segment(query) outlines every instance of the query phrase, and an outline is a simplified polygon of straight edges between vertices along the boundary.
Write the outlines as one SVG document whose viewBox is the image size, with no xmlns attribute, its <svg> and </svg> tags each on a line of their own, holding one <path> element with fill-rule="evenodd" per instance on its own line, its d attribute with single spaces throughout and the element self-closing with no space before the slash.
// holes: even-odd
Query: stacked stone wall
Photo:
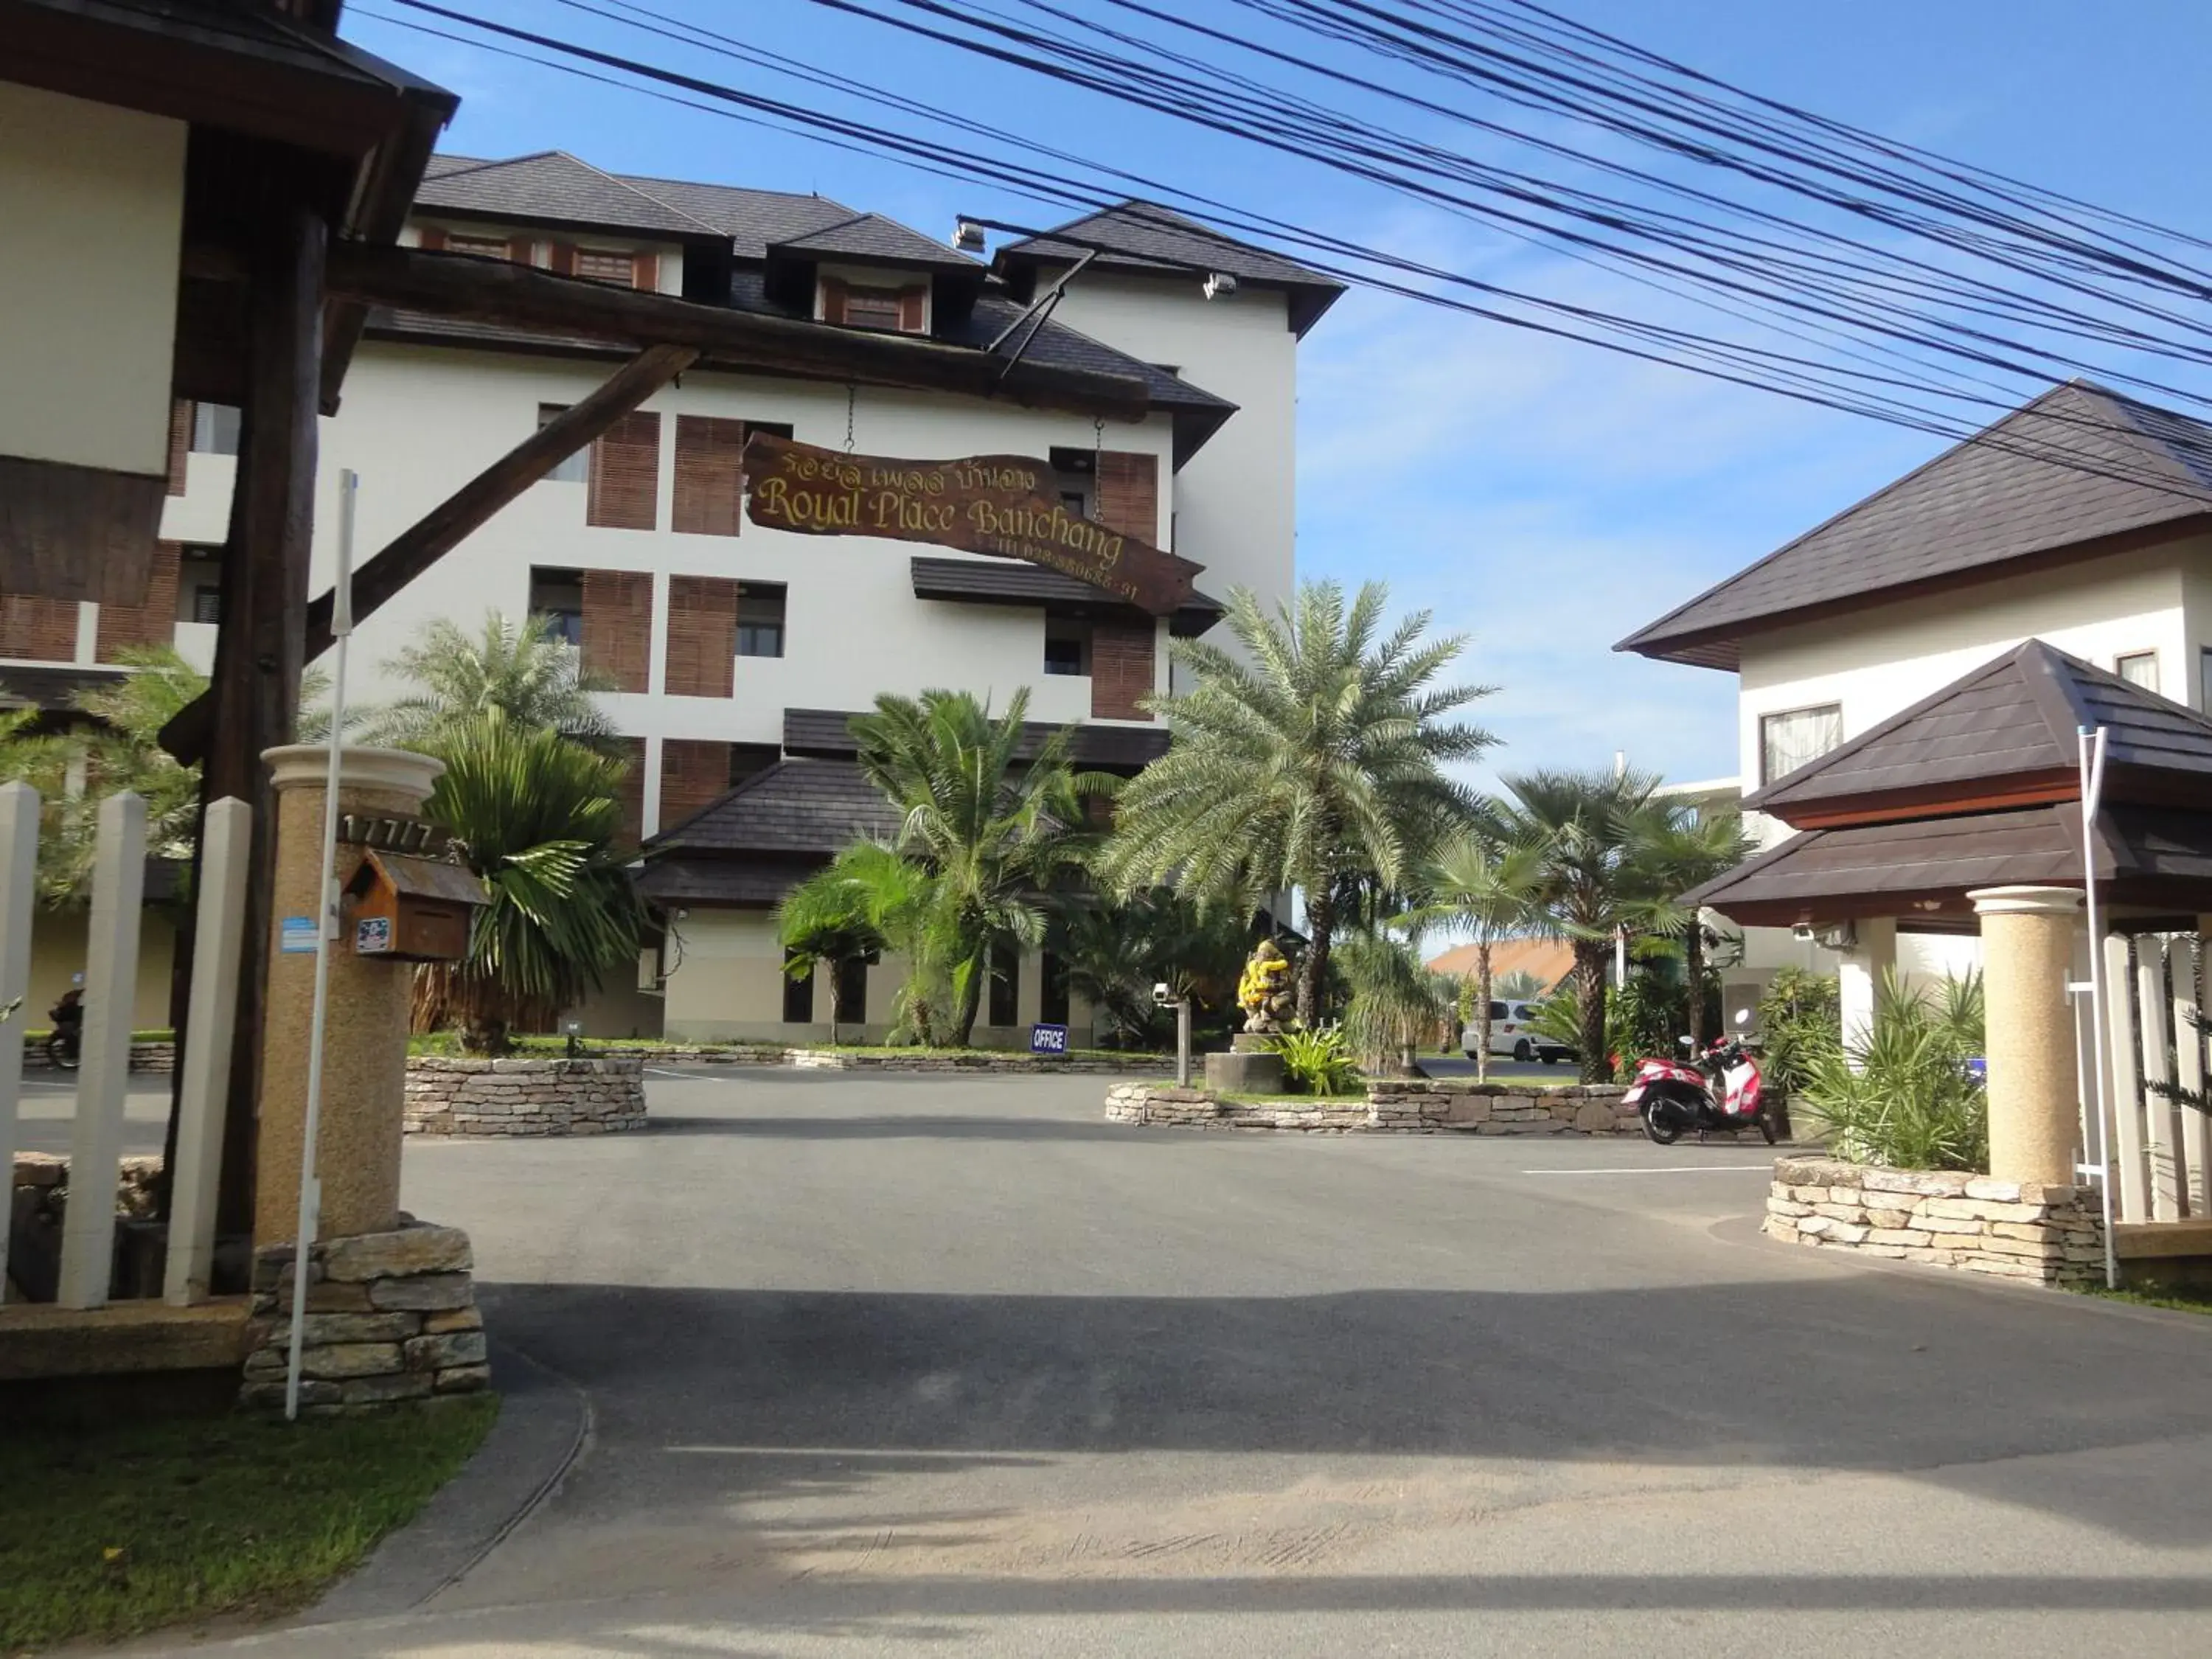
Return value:
<svg viewBox="0 0 2212 1659">
<path fill-rule="evenodd" d="M 368 1410 L 400 1401 L 473 1392 L 489 1387 L 490 1376 L 483 1321 L 473 1298 L 471 1241 L 462 1230 L 410 1222 L 398 1229 L 320 1242 L 310 1252 L 300 1395 L 302 1412 L 329 1414 Z M 289 1243 L 256 1252 L 248 1350 L 239 1401 L 247 1407 L 282 1410 L 285 1399 L 294 1285 L 295 1249 Z"/>
<path fill-rule="evenodd" d="M 464 1060 L 425 1056 L 409 1060 L 404 1123 L 407 1133 L 429 1135 L 523 1137 L 597 1134 L 641 1129 L 647 1124 L 641 1058 Z"/>
<path fill-rule="evenodd" d="M 1117 1085 L 1109 1091 L 1105 1115 L 1112 1121 L 1207 1128 L 1261 1128 L 1322 1133 L 1472 1133 L 1489 1135 L 1642 1133 L 1636 1111 L 1620 1105 L 1623 1089 L 1614 1085 L 1573 1085 L 1539 1091 L 1450 1079 L 1395 1081 L 1370 1085 L 1364 1099 L 1238 1101 L 1203 1090 L 1135 1083 Z"/>
<path fill-rule="evenodd" d="M 2104 1256 L 2100 1215 L 2094 1192 L 2081 1188 L 2001 1181 L 1963 1172 L 1897 1170 L 1867 1167 L 1823 1158 L 1786 1158 L 1778 1160 L 1763 1225 L 1771 1237 L 1797 1243 L 1878 1257 L 1945 1266 L 2026 1282 L 2069 1286 L 2101 1281 Z"/>
<path fill-rule="evenodd" d="M 175 1044 L 172 1040 L 132 1042 L 130 1046 L 129 1066 L 133 1073 L 170 1073 L 174 1070 Z M 44 1038 L 35 1042 L 25 1041 L 21 1066 L 26 1072 L 49 1072 L 57 1070 L 46 1054 Z"/>
</svg>

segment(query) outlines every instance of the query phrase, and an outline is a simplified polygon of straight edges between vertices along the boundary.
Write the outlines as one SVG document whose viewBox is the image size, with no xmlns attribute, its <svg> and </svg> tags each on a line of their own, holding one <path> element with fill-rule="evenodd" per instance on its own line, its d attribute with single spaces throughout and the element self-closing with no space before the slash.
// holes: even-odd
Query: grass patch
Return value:
<svg viewBox="0 0 2212 1659">
<path fill-rule="evenodd" d="M 173 1624 L 223 1614 L 273 1615 L 306 1604 L 334 1579 L 357 1565 L 381 1537 L 409 1519 L 473 1454 L 496 1416 L 496 1399 L 481 1395 L 356 1418 L 304 1419 L 295 1425 L 258 1414 L 127 1423 L 95 1430 L 16 1426 L 0 1437 L 0 1651 L 9 1654 L 77 1638 L 116 1639 Z"/>
<path fill-rule="evenodd" d="M 2212 1315 L 2212 1290 L 2142 1291 L 2126 1289 L 2110 1290 L 2101 1285 L 2082 1286 L 2085 1294 L 2136 1306 Z"/>
<path fill-rule="evenodd" d="M 1217 1097 L 1236 1104 L 1273 1107 L 1285 1106 L 1342 1106 L 1367 1104 L 1367 1097 L 1364 1091 L 1357 1095 L 1316 1095 L 1306 1093 L 1223 1093 Z"/>
<path fill-rule="evenodd" d="M 655 1039 L 580 1037 L 580 1052 L 586 1058 L 623 1052 L 704 1048 L 749 1054 L 781 1054 L 787 1045 L 761 1042 L 674 1042 Z M 567 1057 L 568 1039 L 563 1035 L 521 1035 L 510 1037 L 509 1057 Z M 458 1034 L 450 1030 L 410 1036 L 408 1051 L 410 1056 L 467 1057 Z"/>
</svg>

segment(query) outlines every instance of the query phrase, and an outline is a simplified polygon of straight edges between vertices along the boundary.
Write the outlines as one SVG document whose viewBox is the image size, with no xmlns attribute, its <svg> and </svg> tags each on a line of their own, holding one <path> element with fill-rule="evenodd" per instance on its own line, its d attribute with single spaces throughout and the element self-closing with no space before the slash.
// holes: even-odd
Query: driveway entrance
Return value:
<svg viewBox="0 0 2212 1659">
<path fill-rule="evenodd" d="M 586 1140 L 410 1146 L 408 1206 L 469 1228 L 494 1332 L 589 1392 L 594 1443 L 556 1499 L 422 1615 L 378 1629 L 373 1651 L 395 1653 L 1359 1653 L 2203 1651 L 2212 1614 L 2212 1322 L 1836 1263 L 1753 1237 L 1767 1163 L 1748 1148 L 1552 1139 L 1339 1138 L 1137 1130 L 1102 1121 L 1100 1079 L 918 1078 L 720 1069 L 651 1076 L 652 1132 Z M 362 1632 L 296 1632 L 298 1652 L 362 1651 Z"/>
</svg>

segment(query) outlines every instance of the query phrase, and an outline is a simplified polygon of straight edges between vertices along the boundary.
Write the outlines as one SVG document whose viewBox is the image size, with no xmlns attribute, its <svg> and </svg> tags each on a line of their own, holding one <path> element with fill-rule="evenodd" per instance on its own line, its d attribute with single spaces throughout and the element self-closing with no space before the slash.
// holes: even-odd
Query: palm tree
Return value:
<svg viewBox="0 0 2212 1659">
<path fill-rule="evenodd" d="M 1395 1060 L 1401 1075 L 1424 1076 L 1414 1059 L 1417 1050 L 1449 1014 L 1452 1002 L 1448 980 L 1426 969 L 1411 940 L 1383 932 L 1353 929 L 1341 936 L 1335 958 L 1350 989 L 1343 1024 L 1346 1039 L 1369 1073 L 1377 1073 Z"/>
<path fill-rule="evenodd" d="M 1104 905 L 1091 893 L 1067 895 L 1054 908 L 1048 936 L 1050 947 L 1065 968 L 1069 986 L 1091 1006 L 1098 1024 L 1109 1027 L 1126 1042 L 1157 1046 L 1167 1041 L 1173 1016 L 1154 1000 L 1153 986 L 1165 984 L 1172 995 L 1217 1011 L 1231 1008 L 1239 971 L 1253 941 L 1250 919 L 1227 912 L 1207 913 L 1169 889 L 1146 890 L 1118 904 Z"/>
<path fill-rule="evenodd" d="M 366 741 L 435 752 L 447 732 L 492 709 L 501 710 L 518 728 L 544 727 L 602 750 L 609 749 L 617 730 L 599 708 L 593 694 L 614 690 L 611 680 L 581 671 L 578 653 L 558 638 L 550 618 L 533 615 L 519 623 L 492 610 L 473 637 L 447 618 L 432 622 L 418 643 L 404 647 L 385 663 L 385 671 L 417 688 L 365 718 Z"/>
<path fill-rule="evenodd" d="M 1544 929 L 1544 916 L 1540 903 L 1545 867 L 1541 847 L 1504 841 L 1492 830 L 1480 827 L 1453 840 L 1431 861 L 1425 877 L 1425 902 L 1407 918 L 1424 925 L 1443 925 L 1468 931 L 1476 951 L 1473 1009 L 1477 1031 L 1474 1056 L 1478 1081 L 1487 1081 L 1492 996 L 1492 949 L 1499 940 Z"/>
<path fill-rule="evenodd" d="M 1319 1015 L 1341 890 L 1353 882 L 1401 890 L 1434 847 L 1467 819 L 1472 794 L 1443 773 L 1443 763 L 1475 757 L 1494 740 L 1485 732 L 1446 718 L 1486 693 L 1488 688 L 1436 684 L 1463 646 L 1457 635 L 1423 641 L 1430 615 L 1419 611 L 1383 633 L 1384 586 L 1369 582 L 1348 606 L 1337 584 L 1310 584 L 1270 617 L 1249 591 L 1232 590 L 1226 620 L 1244 655 L 1202 641 L 1178 641 L 1176 657 L 1195 680 L 1190 693 L 1156 700 L 1174 738 L 1170 751 L 1126 786 L 1119 799 L 1116 828 L 1100 868 L 1123 894 L 1169 883 L 1206 906 L 1254 909 L 1273 892 L 1293 888 L 1303 896 L 1309 940 L 1296 984 L 1298 1018 L 1310 1024 Z"/>
<path fill-rule="evenodd" d="M 904 957 L 909 972 L 895 1008 L 894 1030 L 927 1048 L 949 1039 L 953 986 L 962 944 L 945 889 L 928 868 L 883 843 L 862 840 L 784 896 L 776 910 L 779 935 L 787 953 L 787 973 L 803 979 L 824 962 L 832 966 L 888 950 Z"/>
<path fill-rule="evenodd" d="M 1741 864 L 1754 846 L 1736 812 L 1703 813 L 1690 805 L 1662 805 L 1660 821 L 1652 827 L 1644 853 L 1659 898 L 1671 900 Z M 1706 1042 L 1705 979 L 1710 939 L 1699 908 L 1670 903 L 1662 929 L 1680 938 L 1687 994 L 1688 1031 L 1694 1053 L 1703 1054 Z"/>
<path fill-rule="evenodd" d="M 1649 857 L 1649 849 L 1667 825 L 1668 805 L 1654 798 L 1660 780 L 1655 775 L 1626 769 L 1618 772 L 1538 771 L 1504 779 L 1510 798 L 1498 805 L 1500 824 L 1510 841 L 1538 850 L 1541 872 L 1536 896 L 1548 927 L 1568 941 L 1573 952 L 1578 1049 L 1583 1081 L 1601 1082 L 1611 1077 L 1606 1026 L 1606 969 L 1614 939 L 1626 930 L 1645 930 L 1665 913 L 1667 878 Z"/>
<path fill-rule="evenodd" d="M 903 815 L 894 846 L 930 872 L 956 939 L 948 1035 L 956 1047 L 968 1045 L 992 957 L 1003 945 L 1032 949 L 1042 941 L 1046 921 L 1039 895 L 1079 870 L 1093 839 L 1084 830 L 1083 795 L 1110 791 L 1114 781 L 1071 772 L 1067 759 L 1072 732 L 1054 732 L 1025 764 L 1018 761 L 1029 696 L 1025 687 L 1014 694 L 1003 717 L 994 720 L 987 705 L 967 692 L 927 690 L 917 699 L 887 693 L 877 697 L 874 712 L 852 720 L 860 769 Z"/>
<path fill-rule="evenodd" d="M 464 719 L 441 720 L 434 753 L 447 763 L 423 809 L 426 819 L 451 831 L 463 862 L 484 881 L 491 903 L 476 914 L 465 961 L 425 968 L 418 985 L 418 1023 L 434 1025 L 456 1019 L 469 1049 L 498 1054 L 516 1025 L 541 1025 L 597 988 L 607 973 L 635 963 L 647 912 L 613 844 L 621 820 L 617 794 L 625 766 L 544 726 L 532 728 L 493 707 Z"/>
</svg>

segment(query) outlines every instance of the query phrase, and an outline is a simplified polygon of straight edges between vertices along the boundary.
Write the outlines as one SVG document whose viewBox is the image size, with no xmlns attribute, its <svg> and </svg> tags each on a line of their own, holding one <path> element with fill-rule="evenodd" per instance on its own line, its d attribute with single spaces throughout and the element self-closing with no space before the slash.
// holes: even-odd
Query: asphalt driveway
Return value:
<svg viewBox="0 0 2212 1659">
<path fill-rule="evenodd" d="M 1103 1079 L 930 1079 L 722 1070 L 653 1076 L 651 1133 L 593 1140 L 410 1146 L 404 1201 L 417 1213 L 469 1228 L 494 1330 L 589 1393 L 592 1443 L 556 1498 L 462 1580 L 410 1618 L 258 1638 L 266 1651 L 411 1655 L 908 1653 L 1405 1654 L 2202 1652 L 2212 1639 L 2212 1322 L 1843 1264 L 1753 1237 L 1765 1149 L 1533 1139 L 1332 1138 L 1137 1130 L 1102 1121 Z"/>
</svg>

